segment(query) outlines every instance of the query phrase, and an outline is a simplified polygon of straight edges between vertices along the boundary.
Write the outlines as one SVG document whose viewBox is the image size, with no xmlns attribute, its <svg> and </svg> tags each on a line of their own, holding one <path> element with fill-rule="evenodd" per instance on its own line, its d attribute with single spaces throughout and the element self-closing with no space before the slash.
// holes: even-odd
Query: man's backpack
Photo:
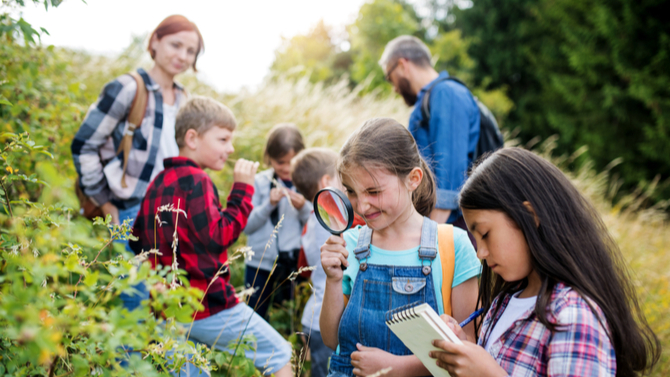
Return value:
<svg viewBox="0 0 670 377">
<path fill-rule="evenodd" d="M 473 95 L 480 112 L 480 133 L 479 140 L 475 149 L 474 155 L 472 160 L 476 161 L 479 157 L 488 152 L 492 152 L 504 146 L 504 140 L 494 116 L 488 108 Z M 422 99 L 421 108 L 423 119 L 421 126 L 426 128 L 429 126 L 430 114 L 430 94 L 434 86 L 440 82 L 450 80 L 457 82 L 467 88 L 463 82 L 453 77 L 446 77 L 438 80 L 428 87 L 425 94 Z"/>
<path fill-rule="evenodd" d="M 138 127 L 139 129 L 145 116 L 148 100 L 148 92 L 143 79 L 139 73 L 135 71 L 127 73 L 136 81 L 137 87 L 135 95 L 127 116 L 128 126 L 128 131 L 124 134 L 116 154 L 123 152 L 124 161 L 123 165 L 122 186 L 126 188 L 125 177 L 129 154 L 132 147 L 132 143 L 134 132 Z M 75 192 L 80 204 L 80 214 L 92 221 L 95 217 L 103 217 L 102 209 L 88 197 L 84 193 L 80 186 L 79 176 L 75 182 Z"/>
</svg>

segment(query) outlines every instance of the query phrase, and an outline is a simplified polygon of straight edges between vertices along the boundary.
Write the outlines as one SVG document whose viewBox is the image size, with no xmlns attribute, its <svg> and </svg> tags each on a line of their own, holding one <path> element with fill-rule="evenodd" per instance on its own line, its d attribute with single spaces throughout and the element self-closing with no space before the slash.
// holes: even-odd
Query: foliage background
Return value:
<svg viewBox="0 0 670 377">
<path fill-rule="evenodd" d="M 667 198 L 668 157 L 662 148 L 667 143 L 667 71 L 667 28 L 661 3 L 544 1 L 512 0 L 501 3 L 477 0 L 472 8 L 458 9 L 452 1 L 428 1 L 411 4 L 389 0 L 375 0 L 364 4 L 345 36 L 333 35 L 329 26 L 319 22 L 309 34 L 288 39 L 277 52 L 271 75 L 258 90 L 223 95 L 187 74 L 180 79 L 192 93 L 214 96 L 232 109 L 238 120 L 235 157 L 261 160 L 264 136 L 271 126 L 282 121 L 296 122 L 303 132 L 308 146 L 324 146 L 337 150 L 348 135 L 368 118 L 387 115 L 405 124 L 410 111 L 391 91 L 376 63 L 386 42 L 400 34 L 412 34 L 426 40 L 437 59 L 435 66 L 465 80 L 476 94 L 492 109 L 507 132 L 509 145 L 527 145 L 559 165 L 597 206 L 629 261 L 646 316 L 665 347 L 661 362 L 651 375 L 664 376 L 670 374 L 670 322 L 664 314 L 670 312 L 669 232 L 663 198 Z M 129 371 L 116 367 L 124 344 L 140 351 L 132 360 L 130 371 L 150 376 L 162 373 L 158 367 L 171 361 L 166 349 L 199 353 L 224 375 L 249 375 L 254 372 L 249 361 L 175 341 L 180 335 L 146 310 L 129 315 L 119 308 L 118 294 L 140 278 L 155 283 L 171 277 L 169 270 L 154 272 L 133 267 L 132 259 L 109 240 L 122 237 L 126 229 L 92 224 L 74 215 L 78 206 L 73 191 L 74 174 L 69 145 L 89 105 L 94 102 L 105 82 L 137 66 L 149 66 L 140 37 L 117 58 L 111 59 L 39 44 L 39 33 L 29 23 L 0 12 L 0 198 L 0 375 L 121 375 Z M 153 308 L 188 322 L 200 296 L 186 285 L 156 296 Z M 272 323 L 299 347 L 295 334 L 300 310 L 292 304 L 272 311 Z M 211 174 L 223 194 L 229 189 L 232 175 L 229 168 Z M 234 286 L 242 289 L 243 263 L 238 259 L 231 266 Z M 21 7 L 22 1 L 2 1 L 5 6 Z M 351 48 L 342 49 L 345 39 Z M 43 4 L 57 6 L 53 0 Z"/>
</svg>

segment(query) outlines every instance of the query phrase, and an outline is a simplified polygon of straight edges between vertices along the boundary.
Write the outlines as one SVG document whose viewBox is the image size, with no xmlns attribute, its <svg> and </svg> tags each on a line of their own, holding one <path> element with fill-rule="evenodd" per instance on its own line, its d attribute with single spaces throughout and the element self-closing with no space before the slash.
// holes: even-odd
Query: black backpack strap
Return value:
<svg viewBox="0 0 670 377">
<path fill-rule="evenodd" d="M 421 126 L 427 128 L 428 128 L 430 119 L 430 95 L 433 87 L 439 83 L 449 80 L 454 81 L 462 85 L 468 89 L 467 85 L 460 80 L 454 77 L 449 76 L 436 79 L 430 86 L 426 88 L 426 92 L 422 99 L 421 105 L 422 119 Z"/>
<path fill-rule="evenodd" d="M 276 227 L 279 221 L 279 204 L 277 204 L 277 205 L 270 215 L 270 219 L 273 226 L 274 227 Z M 276 173 L 274 173 L 273 178 L 270 182 L 270 190 L 271 190 L 276 187 L 275 183 L 278 178 Z"/>
</svg>

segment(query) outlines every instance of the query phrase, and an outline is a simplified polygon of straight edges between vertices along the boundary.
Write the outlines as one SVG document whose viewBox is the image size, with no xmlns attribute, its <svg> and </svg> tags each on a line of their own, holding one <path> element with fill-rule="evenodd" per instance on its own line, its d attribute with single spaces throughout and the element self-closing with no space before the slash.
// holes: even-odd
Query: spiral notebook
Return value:
<svg viewBox="0 0 670 377">
<path fill-rule="evenodd" d="M 436 365 L 436 360 L 429 357 L 429 352 L 433 350 L 440 350 L 432 345 L 432 340 L 440 338 L 457 344 L 463 344 L 460 340 L 432 308 L 426 303 L 420 304 L 414 303 L 386 312 L 386 324 L 393 332 L 421 361 L 424 365 L 431 373 L 434 377 L 450 377 L 449 373 Z"/>
</svg>

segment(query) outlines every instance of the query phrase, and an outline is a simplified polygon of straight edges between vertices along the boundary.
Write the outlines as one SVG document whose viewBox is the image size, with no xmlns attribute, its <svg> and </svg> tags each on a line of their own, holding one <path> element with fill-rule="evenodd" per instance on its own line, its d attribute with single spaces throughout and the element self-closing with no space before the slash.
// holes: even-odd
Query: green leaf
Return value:
<svg viewBox="0 0 670 377">
<path fill-rule="evenodd" d="M 13 107 L 13 104 L 7 100 L 3 99 L 0 99 L 0 104 L 6 105 L 11 107 L 12 105 Z"/>
<path fill-rule="evenodd" d="M 99 271 L 95 271 L 91 273 L 86 274 L 88 275 L 84 278 L 84 284 L 89 287 L 90 287 L 94 286 L 97 282 L 99 277 Z"/>
</svg>

